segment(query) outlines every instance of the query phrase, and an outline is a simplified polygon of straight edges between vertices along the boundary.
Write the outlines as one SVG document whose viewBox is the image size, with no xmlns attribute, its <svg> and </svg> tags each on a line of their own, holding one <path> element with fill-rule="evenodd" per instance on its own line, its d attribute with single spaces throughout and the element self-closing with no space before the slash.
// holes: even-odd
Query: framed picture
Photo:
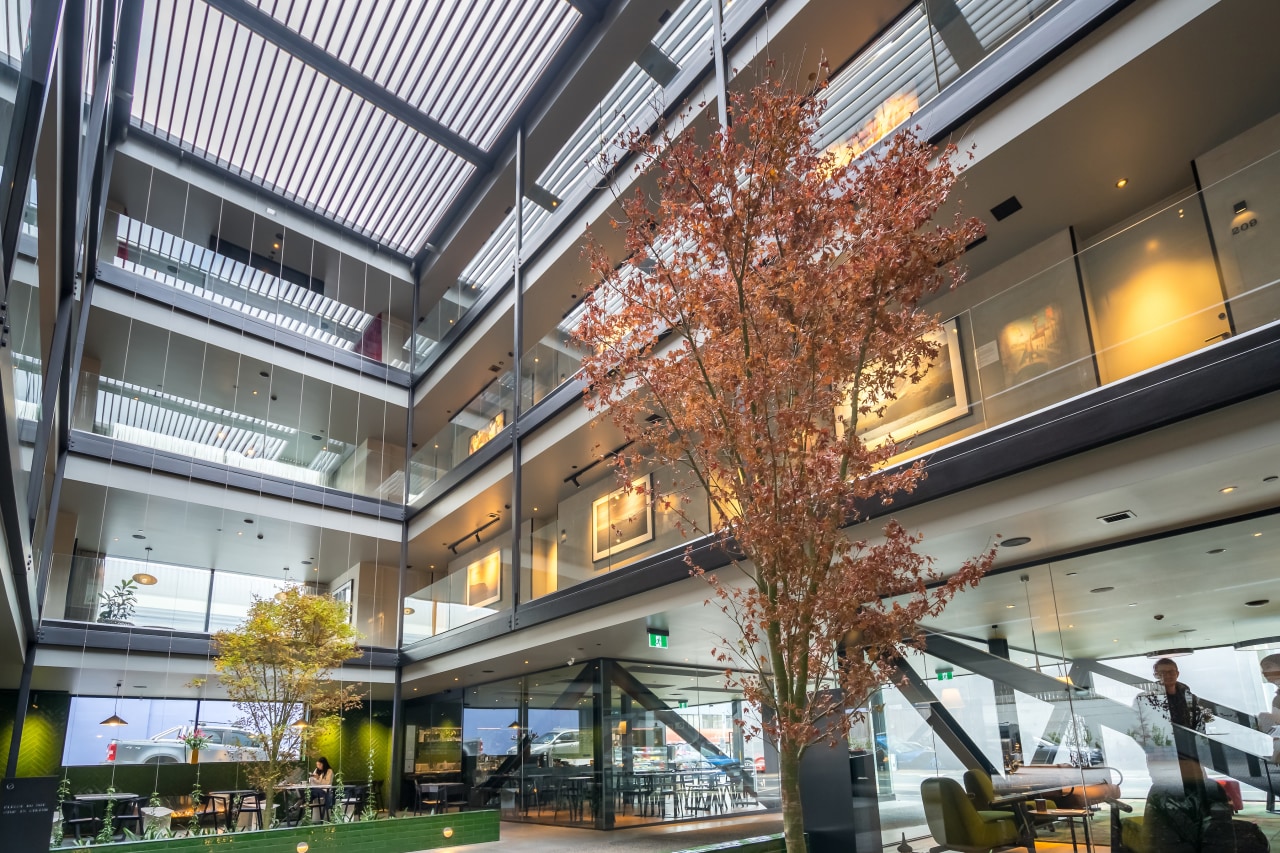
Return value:
<svg viewBox="0 0 1280 853">
<path fill-rule="evenodd" d="M 334 600 L 345 605 L 347 609 L 347 618 L 348 624 L 352 624 L 354 619 L 353 596 L 353 580 L 349 580 L 331 593 Z"/>
<path fill-rule="evenodd" d="M 592 560 L 596 561 L 655 539 L 653 505 L 651 498 L 652 474 L 646 474 L 632 481 L 630 493 L 624 489 L 618 489 L 595 500 L 592 505 Z"/>
<path fill-rule="evenodd" d="M 471 436 L 469 440 L 469 455 L 474 453 L 498 435 L 505 426 L 505 413 L 500 411 L 483 427 Z"/>
<path fill-rule="evenodd" d="M 466 569 L 466 604 L 470 606 L 481 607 L 498 601 L 501 597 L 502 560 L 500 551 L 495 551 L 468 565 Z"/>
<path fill-rule="evenodd" d="M 1057 303 L 1049 303 L 1028 315 L 1006 324 L 1001 330 L 997 338 L 1006 388 L 1035 378 L 1066 364 L 1063 314 Z"/>
<path fill-rule="evenodd" d="M 938 358 L 927 368 L 918 384 L 903 378 L 895 389 L 897 395 L 878 419 L 868 418 L 858 433 L 865 442 L 876 443 L 891 436 L 896 441 L 901 441 L 955 420 L 969 412 L 969 400 L 965 381 L 957 320 L 953 318 L 940 324 L 939 328 L 927 337 L 938 347 Z"/>
</svg>

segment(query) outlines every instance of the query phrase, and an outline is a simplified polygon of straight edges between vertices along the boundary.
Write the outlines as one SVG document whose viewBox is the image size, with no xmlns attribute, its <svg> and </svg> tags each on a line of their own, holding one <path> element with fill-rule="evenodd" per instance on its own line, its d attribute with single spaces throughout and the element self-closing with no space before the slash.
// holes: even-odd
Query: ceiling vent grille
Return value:
<svg viewBox="0 0 1280 853">
<path fill-rule="evenodd" d="M 1097 520 L 1105 524 L 1112 524 L 1132 519 L 1136 517 L 1135 513 L 1129 510 L 1121 511 L 1100 516 Z"/>
</svg>

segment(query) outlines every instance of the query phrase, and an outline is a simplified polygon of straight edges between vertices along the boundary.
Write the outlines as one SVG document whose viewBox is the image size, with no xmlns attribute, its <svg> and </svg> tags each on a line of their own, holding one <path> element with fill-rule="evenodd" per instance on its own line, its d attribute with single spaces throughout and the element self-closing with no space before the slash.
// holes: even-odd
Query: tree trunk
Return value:
<svg viewBox="0 0 1280 853">
<path fill-rule="evenodd" d="M 780 787 L 782 802 L 784 835 L 787 853 L 807 853 L 807 843 L 804 833 L 804 823 L 800 795 L 800 757 L 799 750 L 788 744 L 779 744 L 780 774 Z"/>
</svg>

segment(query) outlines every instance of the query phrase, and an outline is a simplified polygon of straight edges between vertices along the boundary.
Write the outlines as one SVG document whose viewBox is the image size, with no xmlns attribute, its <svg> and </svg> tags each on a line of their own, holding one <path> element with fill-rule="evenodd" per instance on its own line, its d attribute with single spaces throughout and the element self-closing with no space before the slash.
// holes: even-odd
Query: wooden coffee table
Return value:
<svg viewBox="0 0 1280 853">
<path fill-rule="evenodd" d="M 1073 851 L 1078 851 L 1077 835 L 1074 821 L 1080 818 L 1087 852 L 1090 853 L 1094 850 L 1091 836 L 1090 819 L 1093 813 L 1087 809 L 1066 809 L 1050 808 L 1052 809 L 1038 810 L 1032 809 L 1029 813 L 1034 815 L 1049 816 L 1053 818 L 1067 821 L 1071 834 Z"/>
</svg>

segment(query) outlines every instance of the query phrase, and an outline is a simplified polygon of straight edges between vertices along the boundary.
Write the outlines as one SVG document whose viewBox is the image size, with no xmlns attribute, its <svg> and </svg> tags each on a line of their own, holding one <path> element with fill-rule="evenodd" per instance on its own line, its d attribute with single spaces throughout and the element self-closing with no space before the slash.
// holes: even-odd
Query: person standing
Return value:
<svg viewBox="0 0 1280 853">
<path fill-rule="evenodd" d="M 1143 833 L 1148 842 L 1147 848 L 1165 853 L 1198 853 L 1213 794 L 1198 759 L 1195 733 L 1203 734 L 1212 716 L 1185 684 L 1179 681 L 1179 670 L 1173 659 L 1161 658 L 1154 663 L 1155 689 L 1140 694 L 1133 704 L 1141 722 L 1142 742 L 1152 780 L 1144 816 Z"/>
</svg>

